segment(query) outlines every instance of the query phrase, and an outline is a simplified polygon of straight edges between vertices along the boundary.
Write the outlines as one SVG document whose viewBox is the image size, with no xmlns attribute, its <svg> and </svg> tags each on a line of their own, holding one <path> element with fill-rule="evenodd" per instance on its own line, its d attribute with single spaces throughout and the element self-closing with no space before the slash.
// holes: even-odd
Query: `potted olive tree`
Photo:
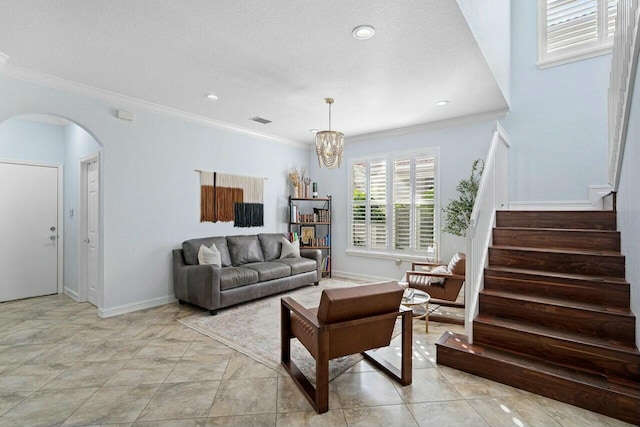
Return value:
<svg viewBox="0 0 640 427">
<path fill-rule="evenodd" d="M 443 231 L 458 236 L 464 237 L 469 226 L 471 216 L 484 166 L 484 162 L 478 158 L 473 164 L 470 178 L 461 180 L 456 188 L 459 195 L 455 200 L 449 199 L 449 202 L 442 210 L 444 214 L 444 224 Z"/>
</svg>

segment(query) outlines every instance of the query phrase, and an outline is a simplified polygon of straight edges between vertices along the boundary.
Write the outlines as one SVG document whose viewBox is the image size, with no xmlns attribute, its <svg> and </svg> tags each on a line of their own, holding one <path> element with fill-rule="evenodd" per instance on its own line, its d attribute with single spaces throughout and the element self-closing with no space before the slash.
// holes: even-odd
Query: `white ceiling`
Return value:
<svg viewBox="0 0 640 427">
<path fill-rule="evenodd" d="M 0 51 L 10 56 L 5 69 L 33 71 L 205 117 L 286 140 L 312 143 L 311 128 L 328 128 L 328 109 L 323 98 L 333 97 L 332 126 L 349 137 L 507 109 L 507 105 L 455 0 L 135 0 L 0 0 Z M 351 37 L 352 28 L 362 24 L 375 26 L 376 36 L 361 42 Z M 265 126 L 248 119 L 257 115 L 273 121 Z M 211 91 L 220 98 L 213 102 L 203 96 Z M 434 104 L 443 98 L 451 102 L 441 108 Z"/>
</svg>

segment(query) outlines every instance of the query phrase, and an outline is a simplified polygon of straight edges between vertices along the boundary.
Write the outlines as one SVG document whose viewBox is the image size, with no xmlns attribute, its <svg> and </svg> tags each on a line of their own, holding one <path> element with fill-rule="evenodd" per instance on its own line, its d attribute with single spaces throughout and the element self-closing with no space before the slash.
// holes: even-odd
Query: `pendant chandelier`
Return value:
<svg viewBox="0 0 640 427">
<path fill-rule="evenodd" d="M 329 103 L 329 130 L 316 132 L 316 151 L 320 168 L 324 165 L 328 168 L 340 167 L 342 160 L 344 145 L 344 134 L 341 132 L 331 130 L 331 105 L 335 100 L 331 98 L 326 98 L 325 100 L 328 105 Z"/>
</svg>

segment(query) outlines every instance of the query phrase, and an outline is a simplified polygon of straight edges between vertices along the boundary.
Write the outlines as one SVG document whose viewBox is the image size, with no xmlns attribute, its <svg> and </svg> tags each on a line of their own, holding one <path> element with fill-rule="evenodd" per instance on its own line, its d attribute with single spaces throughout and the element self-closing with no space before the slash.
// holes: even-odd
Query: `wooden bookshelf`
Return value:
<svg viewBox="0 0 640 427">
<path fill-rule="evenodd" d="M 331 241 L 332 237 L 331 233 L 332 219 L 332 198 L 329 196 L 322 198 L 309 198 L 289 197 L 289 217 L 288 228 L 290 240 L 294 234 L 301 240 L 301 249 L 318 249 L 322 251 L 322 273 L 323 277 L 331 277 L 331 258 L 332 246 Z"/>
</svg>

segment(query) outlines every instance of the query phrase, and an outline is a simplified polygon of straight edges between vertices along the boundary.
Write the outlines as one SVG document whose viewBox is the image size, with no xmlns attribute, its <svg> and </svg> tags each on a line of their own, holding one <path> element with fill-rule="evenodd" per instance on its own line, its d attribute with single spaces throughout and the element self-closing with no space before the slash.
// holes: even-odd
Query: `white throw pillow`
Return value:
<svg viewBox="0 0 640 427">
<path fill-rule="evenodd" d="M 434 268 L 430 271 L 430 272 L 438 274 L 450 274 L 449 270 L 448 270 L 447 266 L 442 265 Z M 441 277 L 437 277 L 429 276 L 427 281 L 431 284 L 442 284 L 445 280 L 445 278 Z"/>
<path fill-rule="evenodd" d="M 212 264 L 221 267 L 221 255 L 215 244 L 211 244 L 213 245 L 209 248 L 204 245 L 200 246 L 198 254 L 198 261 L 200 265 L 210 265 Z"/>
<path fill-rule="evenodd" d="M 300 241 L 298 240 L 291 242 L 287 239 L 283 237 L 282 240 L 282 247 L 280 259 L 289 258 L 300 257 Z"/>
</svg>

